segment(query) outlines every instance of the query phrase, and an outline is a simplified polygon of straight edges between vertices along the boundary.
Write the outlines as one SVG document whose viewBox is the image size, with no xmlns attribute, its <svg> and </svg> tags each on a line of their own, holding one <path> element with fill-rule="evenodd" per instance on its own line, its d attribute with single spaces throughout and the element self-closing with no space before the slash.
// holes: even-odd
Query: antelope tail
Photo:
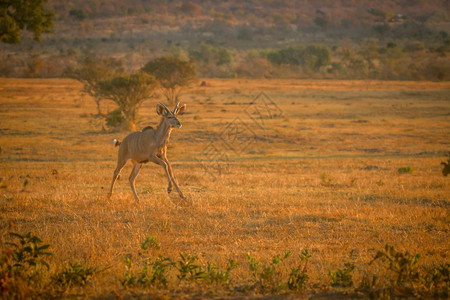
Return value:
<svg viewBox="0 0 450 300">
<path fill-rule="evenodd" d="M 119 140 L 115 139 L 112 141 L 114 142 L 114 146 L 116 147 L 120 145 L 121 143 Z"/>
</svg>

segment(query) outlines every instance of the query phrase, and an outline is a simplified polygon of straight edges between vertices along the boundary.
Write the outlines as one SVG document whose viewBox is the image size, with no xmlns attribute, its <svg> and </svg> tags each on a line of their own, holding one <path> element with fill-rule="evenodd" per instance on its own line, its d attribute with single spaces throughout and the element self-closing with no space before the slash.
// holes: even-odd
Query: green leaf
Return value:
<svg viewBox="0 0 450 300">
<path fill-rule="evenodd" d="M 17 237 L 21 239 L 22 239 L 25 237 L 17 233 L 11 232 L 8 234 L 13 237 Z"/>
<path fill-rule="evenodd" d="M 48 244 L 41 246 L 36 249 L 40 251 L 41 250 L 43 250 L 48 249 L 50 246 L 51 245 Z"/>
<path fill-rule="evenodd" d="M 5 242 L 5 245 L 14 246 L 14 247 L 18 247 L 18 245 L 14 243 L 10 242 Z"/>
</svg>

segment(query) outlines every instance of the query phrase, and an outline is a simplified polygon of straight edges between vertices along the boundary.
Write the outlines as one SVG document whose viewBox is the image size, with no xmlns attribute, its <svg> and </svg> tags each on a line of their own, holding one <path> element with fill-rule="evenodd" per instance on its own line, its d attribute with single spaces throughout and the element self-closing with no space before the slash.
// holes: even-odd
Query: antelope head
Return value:
<svg viewBox="0 0 450 300">
<path fill-rule="evenodd" d="M 156 107 L 157 114 L 163 117 L 168 123 L 171 128 L 181 128 L 182 124 L 181 123 L 176 116 L 184 114 L 184 112 L 186 108 L 186 104 L 184 104 L 180 107 L 178 102 L 173 110 L 174 111 L 170 111 L 166 105 L 162 103 L 159 103 Z"/>
</svg>

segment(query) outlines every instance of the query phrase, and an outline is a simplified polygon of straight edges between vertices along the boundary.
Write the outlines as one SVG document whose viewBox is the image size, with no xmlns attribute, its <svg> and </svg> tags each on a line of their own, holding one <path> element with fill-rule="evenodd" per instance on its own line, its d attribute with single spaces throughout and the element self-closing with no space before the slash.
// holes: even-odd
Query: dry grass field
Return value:
<svg viewBox="0 0 450 300">
<path fill-rule="evenodd" d="M 367 274 L 375 274 L 389 282 L 389 271 L 369 262 L 388 243 L 401 253 L 421 254 L 418 267 L 425 270 L 450 261 L 450 181 L 441 172 L 445 155 L 450 149 L 450 83 L 414 82 L 257 80 L 206 80 L 206 86 L 189 89 L 181 98 L 187 105 L 187 113 L 180 117 L 183 127 L 172 132 L 168 154 L 181 188 L 188 199 L 186 203 L 166 193 L 167 180 L 162 169 L 154 164 L 145 165 L 137 179 L 136 186 L 142 202 L 135 203 L 128 182 L 131 165 L 125 167 L 110 200 L 106 196 L 116 162 L 117 150 L 111 141 L 115 138 L 122 139 L 127 133 L 106 131 L 102 120 L 93 116 L 96 112 L 94 101 L 80 94 L 81 85 L 74 81 L 62 79 L 0 79 L 0 240 L 2 249 L 6 250 L 5 242 L 14 240 L 8 232 L 26 233 L 30 231 L 50 245 L 51 256 L 45 258 L 50 267 L 43 280 L 47 283 L 30 291 L 36 295 L 57 293 L 51 282 L 51 275 L 62 271 L 69 262 L 96 269 L 87 285 L 71 285 L 57 296 L 111 297 L 255 297 L 265 294 L 280 294 L 284 297 L 328 297 L 340 295 L 368 296 L 358 290 Z M 238 262 L 225 287 L 194 280 L 178 280 L 176 267 L 167 272 L 168 287 L 159 288 L 142 284 L 122 285 L 127 273 L 139 276 L 142 264 L 161 255 L 177 261 L 181 252 L 198 256 L 197 265 L 204 267 L 209 262 L 224 270 L 229 258 Z M 258 279 L 250 270 L 247 254 L 264 264 L 269 264 L 273 257 L 291 251 L 292 255 L 273 268 L 272 278 L 287 276 L 299 262 L 299 255 L 306 248 L 311 255 L 307 267 L 308 283 L 299 291 L 291 291 L 285 286 L 276 291 L 255 286 Z M 355 265 L 352 287 L 332 287 L 329 270 L 342 270 L 349 260 Z M 159 98 L 147 100 L 140 110 L 139 128 L 159 123 L 154 107 Z M 145 250 L 140 247 L 147 237 L 155 237 L 161 246 Z M 128 272 L 124 260 L 128 257 L 134 264 Z M 104 109 L 114 110 L 113 104 L 104 103 Z"/>
</svg>

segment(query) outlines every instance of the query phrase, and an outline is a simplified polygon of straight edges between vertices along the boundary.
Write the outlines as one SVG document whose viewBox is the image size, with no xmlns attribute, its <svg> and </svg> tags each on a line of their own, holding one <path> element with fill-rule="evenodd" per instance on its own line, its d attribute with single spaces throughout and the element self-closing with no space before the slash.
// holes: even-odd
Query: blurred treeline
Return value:
<svg viewBox="0 0 450 300">
<path fill-rule="evenodd" d="M 41 43 L 33 42 L 31 37 L 25 35 L 23 42 L 17 45 L 0 44 L 0 76 L 15 77 L 63 77 L 65 67 L 75 63 L 87 55 L 106 56 L 121 60 L 130 71 L 137 70 L 150 60 L 161 55 L 171 55 L 194 60 L 200 77 L 279 78 L 305 78 L 407 80 L 450 80 L 450 0 L 387 0 L 383 1 L 361 0 L 263 0 L 246 1 L 232 0 L 223 1 L 209 0 L 174 1 L 158 0 L 49 0 L 47 7 L 55 11 L 56 15 L 53 33 L 45 35 Z"/>
</svg>

